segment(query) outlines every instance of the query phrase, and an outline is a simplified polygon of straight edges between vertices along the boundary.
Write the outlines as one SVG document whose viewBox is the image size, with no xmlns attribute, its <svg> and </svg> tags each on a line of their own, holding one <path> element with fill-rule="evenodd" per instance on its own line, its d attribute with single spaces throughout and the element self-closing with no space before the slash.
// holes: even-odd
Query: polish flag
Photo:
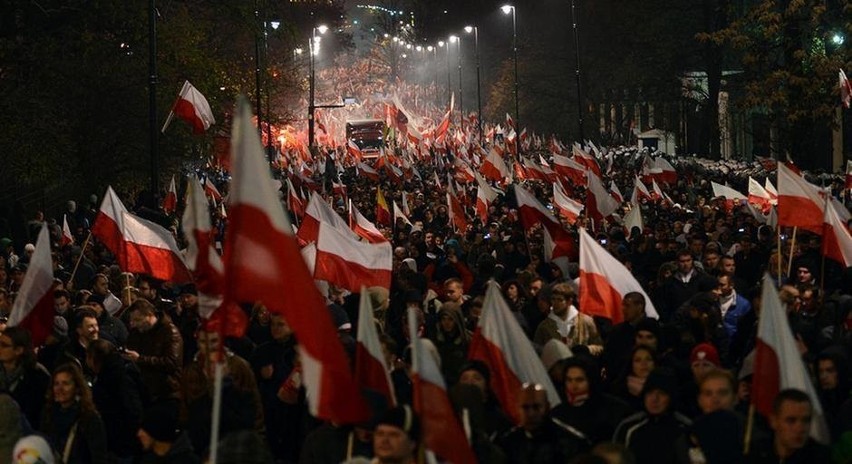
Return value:
<svg viewBox="0 0 852 464">
<path fill-rule="evenodd" d="M 470 166 L 459 158 L 456 158 L 455 165 L 456 168 L 454 176 L 458 182 L 463 183 L 469 183 L 474 181 L 475 177 L 474 172 Z"/>
<path fill-rule="evenodd" d="M 584 313 L 593 316 L 600 316 L 610 319 L 614 325 L 623 321 L 623 315 L 621 311 L 621 305 L 624 295 L 630 292 L 639 292 L 645 297 L 646 305 L 645 312 L 648 317 L 658 319 L 658 314 L 651 299 L 646 293 L 627 268 L 600 245 L 594 239 L 585 229 L 580 229 L 580 261 L 579 306 Z"/>
<path fill-rule="evenodd" d="M 216 187 L 213 182 L 208 179 L 205 179 L 204 184 L 204 188 L 208 196 L 210 196 L 214 201 L 219 202 L 221 201 L 223 197 Z"/>
<path fill-rule="evenodd" d="M 852 236 L 850 236 L 850 231 L 846 226 L 846 222 L 842 219 L 840 208 L 848 214 L 845 207 L 831 200 L 826 206 L 825 210 L 824 227 L 824 234 L 822 244 L 822 254 L 827 257 L 840 263 L 845 267 L 852 267 Z"/>
<path fill-rule="evenodd" d="M 441 189 L 443 188 L 439 177 L 437 171 L 438 170 L 434 171 L 433 172 L 433 180 L 437 189 Z"/>
<path fill-rule="evenodd" d="M 187 266 L 192 272 L 198 291 L 199 316 L 210 321 L 218 321 L 223 336 L 243 337 L 248 324 L 248 319 L 244 311 L 233 303 L 223 306 L 225 285 L 224 280 L 224 266 L 220 257 L 213 244 L 213 233 L 206 196 L 203 187 L 198 179 L 194 176 L 189 179 L 185 208 L 182 219 L 182 226 L 187 244 L 185 255 Z"/>
<path fill-rule="evenodd" d="M 370 180 L 374 182 L 379 182 L 379 175 L 377 171 L 368 165 L 364 163 L 359 161 L 356 165 L 356 169 L 357 169 L 360 175 L 364 175 Z"/>
<path fill-rule="evenodd" d="M 388 241 L 382 234 L 374 224 L 361 214 L 351 200 L 349 201 L 350 223 L 350 229 L 370 243 L 382 243 Z"/>
<path fill-rule="evenodd" d="M 507 127 L 513 129 L 511 130 L 515 130 L 515 124 L 514 120 L 509 113 L 506 113 L 506 117 L 505 121 L 507 125 Z"/>
<path fill-rule="evenodd" d="M 488 209 L 490 205 L 497 197 L 497 193 L 477 172 L 476 177 L 478 185 L 475 208 L 477 216 L 481 219 L 482 223 L 486 225 L 488 218 Z"/>
<path fill-rule="evenodd" d="M 583 165 L 599 177 L 602 175 L 601 171 L 596 159 L 590 154 L 586 152 L 581 148 L 579 144 L 575 143 L 573 146 L 573 156 L 575 161 L 580 164 Z"/>
<path fill-rule="evenodd" d="M 525 170 L 529 178 L 536 180 L 539 180 L 543 182 L 550 182 L 551 180 L 548 176 L 547 172 L 543 168 L 533 161 L 527 158 L 522 158 L 522 162 Z"/>
<path fill-rule="evenodd" d="M 822 235 L 825 202 L 820 196 L 817 190 L 803 178 L 794 172 L 785 163 L 778 163 L 778 213 L 779 225 L 798 227 Z"/>
<path fill-rule="evenodd" d="M 63 247 L 74 243 L 74 238 L 72 233 L 68 224 L 66 215 L 63 215 L 63 219 L 62 234 L 59 245 Z"/>
<path fill-rule="evenodd" d="M 656 179 L 652 179 L 651 184 L 652 182 L 652 196 L 656 200 L 662 200 L 666 197 L 664 193 L 657 182 L 656 183 Z M 745 197 L 742 198 L 745 199 Z"/>
<path fill-rule="evenodd" d="M 435 360 L 426 350 L 418 335 L 418 318 L 413 309 L 409 308 L 407 320 L 412 350 L 411 349 L 412 364 L 411 377 L 413 393 L 413 408 L 421 419 L 423 434 L 423 441 L 426 447 L 445 461 L 457 464 L 475 463 L 477 461 L 449 399 L 445 382 Z"/>
<path fill-rule="evenodd" d="M 561 400 L 545 368 L 530 342 L 502 296 L 499 285 L 491 279 L 488 284 L 481 317 L 471 341 L 468 355 L 469 359 L 482 361 L 488 366 L 491 374 L 490 385 L 503 409 L 518 425 L 521 420 L 520 414 L 519 393 L 523 383 L 535 383 L 543 386 L 547 392 L 547 396 L 552 408 L 559 404 Z"/>
<path fill-rule="evenodd" d="M 395 228 L 398 219 L 402 219 L 404 223 L 411 227 L 413 227 L 412 223 L 406 215 L 402 208 L 401 209 L 394 199 L 392 200 L 393 212 L 393 224 Z"/>
<path fill-rule="evenodd" d="M 340 183 L 332 181 L 332 192 L 334 195 L 338 195 L 342 197 L 346 201 L 348 197 L 347 192 L 347 186 L 341 182 Z"/>
<path fill-rule="evenodd" d="M 844 72 L 841 68 L 839 71 L 839 79 L 838 86 L 839 86 L 841 102 L 844 108 L 849 109 L 852 104 L 852 85 Z"/>
<path fill-rule="evenodd" d="M 665 158 L 661 157 L 657 157 L 654 161 L 654 167 L 659 170 L 659 174 L 655 175 L 655 177 L 664 183 L 672 185 L 677 183 L 677 174 L 674 168 Z"/>
<path fill-rule="evenodd" d="M 576 261 L 577 253 L 577 248 L 573 238 L 553 216 L 551 212 L 546 208 L 530 193 L 518 185 L 514 188 L 522 224 L 527 231 L 536 224 L 540 223 L 544 230 L 544 256 L 546 262 L 554 262 L 566 272 L 564 266 L 570 261 Z"/>
<path fill-rule="evenodd" d="M 7 325 L 11 327 L 18 326 L 25 328 L 31 333 L 34 348 L 41 346 L 52 332 L 55 313 L 54 306 L 54 277 L 49 234 L 46 224 L 43 224 L 38 236 L 35 250 L 31 258 L 20 289 L 14 301 Z"/>
<path fill-rule="evenodd" d="M 566 218 L 567 222 L 572 225 L 576 223 L 577 219 L 584 208 L 583 204 L 569 197 L 558 182 L 553 184 L 554 205 L 562 216 Z"/>
<path fill-rule="evenodd" d="M 749 185 L 748 202 L 757 206 L 765 213 L 771 208 L 771 203 L 772 199 L 769 193 L 756 180 L 749 176 Z"/>
<path fill-rule="evenodd" d="M 725 198 L 727 200 L 732 201 L 736 201 L 749 200 L 746 196 L 734 189 L 730 187 L 711 181 L 711 184 L 714 198 L 719 197 Z"/>
<path fill-rule="evenodd" d="M 313 277 L 317 280 L 324 280 L 353 292 L 358 292 L 362 286 L 371 287 L 377 286 L 389 289 L 391 280 L 392 262 L 392 248 L 389 242 L 373 243 L 358 241 L 347 230 L 339 230 L 329 223 L 320 223 L 318 239 L 316 245 L 316 263 Z"/>
<path fill-rule="evenodd" d="M 122 270 L 129 272 L 145 273 L 163 281 L 187 282 L 192 279 L 172 234 L 161 226 L 133 215 L 128 212 L 111 187 L 109 186 L 93 225 L 92 232 L 115 256 Z"/>
<path fill-rule="evenodd" d="M 347 144 L 347 152 L 353 157 L 360 163 L 363 158 L 363 154 L 361 150 L 353 140 L 349 140 Z"/>
<path fill-rule="evenodd" d="M 773 206 L 777 206 L 778 193 L 777 190 L 768 177 L 765 180 L 764 187 L 771 199 L 771 203 Z"/>
<path fill-rule="evenodd" d="M 589 217 L 597 221 L 602 221 L 614 213 L 618 208 L 618 204 L 609 193 L 603 185 L 601 179 L 590 170 L 587 172 L 588 188 L 586 206 Z"/>
<path fill-rule="evenodd" d="M 349 226 L 345 222 L 318 193 L 312 191 L 310 199 L 306 208 L 302 224 L 299 228 L 297 235 L 298 239 L 305 243 L 317 242 L 319 234 L 319 224 L 324 222 L 330 224 L 340 230 L 348 229 Z"/>
<path fill-rule="evenodd" d="M 587 169 L 585 165 L 580 164 L 573 159 L 563 155 L 553 154 L 553 167 L 556 173 L 576 185 L 586 185 L 587 181 L 586 176 Z"/>
<path fill-rule="evenodd" d="M 502 157 L 496 150 L 492 148 L 487 156 L 485 161 L 480 168 L 482 173 L 485 178 L 496 182 L 502 182 L 507 177 L 509 177 L 509 171 Z"/>
<path fill-rule="evenodd" d="M 286 181 L 288 189 L 288 198 L 287 203 L 289 211 L 293 213 L 297 218 L 302 218 L 305 214 L 305 207 L 303 199 L 300 196 L 298 191 L 294 187 L 292 183 L 288 177 Z"/>
<path fill-rule="evenodd" d="M 624 227 L 628 235 L 630 234 L 634 227 L 638 227 L 640 231 L 644 231 L 644 222 L 641 213 L 641 208 L 637 205 L 633 205 L 629 212 L 625 215 L 624 220 Z"/>
<path fill-rule="evenodd" d="M 448 210 L 450 222 L 459 233 L 465 233 L 467 230 L 467 221 L 464 210 L 460 202 L 453 189 L 452 184 L 448 184 L 447 197 Z"/>
<path fill-rule="evenodd" d="M 641 199 L 652 200 L 654 199 L 640 178 L 636 175 L 635 179 L 633 193 L 631 198 L 631 202 L 636 205 L 639 205 Z"/>
<path fill-rule="evenodd" d="M 361 287 L 360 292 L 360 300 L 356 342 L 355 365 L 355 379 L 365 397 L 382 397 L 386 409 L 397 405 L 389 368 L 386 362 L 379 338 L 371 302 L 366 287 Z"/>
<path fill-rule="evenodd" d="M 760 317 L 758 322 L 757 341 L 755 349 L 754 372 L 752 387 L 752 403 L 760 413 L 767 417 L 773 412 L 772 404 L 779 392 L 784 389 L 793 388 L 803 391 L 811 398 L 812 418 L 810 432 L 812 438 L 825 444 L 829 443 L 830 437 L 819 398 L 811 382 L 808 370 L 803 362 L 788 321 L 787 316 L 775 288 L 775 283 L 767 273 L 763 279 Z"/>
<path fill-rule="evenodd" d="M 614 200 L 619 204 L 623 203 L 624 202 L 624 198 L 619 189 L 615 181 L 612 181 L 611 184 L 610 188 L 610 192 Z"/>
<path fill-rule="evenodd" d="M 391 215 L 389 207 L 383 194 L 380 187 L 377 187 L 376 200 L 376 210 L 375 215 L 376 219 L 376 223 L 391 226 Z"/>
<path fill-rule="evenodd" d="M 175 181 L 175 177 L 172 176 L 169 189 L 163 201 L 162 207 L 163 211 L 167 214 L 171 214 L 175 212 L 177 203 L 177 193 Z"/>
<path fill-rule="evenodd" d="M 270 311 L 284 315 L 298 339 L 309 410 L 315 417 L 341 424 L 359 423 L 369 418 L 370 413 L 360 396 L 349 367 L 349 363 L 324 300 L 316 288 L 292 232 L 292 227 L 273 188 L 268 167 L 247 100 L 241 96 L 235 112 L 232 142 L 232 184 L 229 228 L 226 235 L 225 274 L 226 289 L 225 300 L 236 302 L 262 302 Z"/>
<path fill-rule="evenodd" d="M 845 189 L 850 190 L 852 190 L 852 160 L 847 160 L 845 179 Z"/>
<path fill-rule="evenodd" d="M 195 134 L 203 134 L 211 125 L 216 123 L 209 104 L 206 98 L 191 84 L 186 80 L 173 106 L 161 131 L 163 134 L 167 128 L 175 115 L 189 123 Z"/>
<path fill-rule="evenodd" d="M 401 193 L 402 212 L 407 216 L 411 216 L 411 211 L 408 202 L 407 198 L 409 195 L 407 192 L 403 191 Z"/>
</svg>

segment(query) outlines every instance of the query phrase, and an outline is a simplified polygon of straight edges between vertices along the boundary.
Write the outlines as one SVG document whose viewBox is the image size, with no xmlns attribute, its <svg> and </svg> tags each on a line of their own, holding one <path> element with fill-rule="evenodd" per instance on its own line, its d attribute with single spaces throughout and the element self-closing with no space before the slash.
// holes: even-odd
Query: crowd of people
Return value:
<svg viewBox="0 0 852 464">
<path fill-rule="evenodd" d="M 61 217 L 46 218 L 40 213 L 17 230 L 25 231 L 0 243 L 0 463 L 189 463 L 206 461 L 248 463 L 424 462 L 424 429 L 415 407 L 408 314 L 416 315 L 417 335 L 435 360 L 477 460 L 484 463 L 852 463 L 852 407 L 849 358 L 852 353 L 851 270 L 821 256 L 819 235 L 777 227 L 747 204 L 713 196 L 711 181 L 743 190 L 749 176 L 762 180 L 773 176 L 772 167 L 762 163 L 713 161 L 690 157 L 667 157 L 676 170 L 676 180 L 664 185 L 663 197 L 621 200 L 618 211 L 603 221 L 561 218 L 562 225 L 574 238 L 582 227 L 631 272 L 646 292 L 627 292 L 616 309 L 623 322 L 587 315 L 579 301 L 581 281 L 576 257 L 565 267 L 548 260 L 544 229 L 524 226 L 513 191 L 521 184 L 545 205 L 554 205 L 552 182 L 529 177 L 493 184 L 502 193 L 490 203 L 485 217 L 475 214 L 477 182 L 462 180 L 465 163 L 484 157 L 489 148 L 470 142 L 475 121 L 465 120 L 461 129 L 450 129 L 442 146 L 394 146 L 378 162 L 398 165 L 403 178 L 379 168 L 379 181 L 367 177 L 344 145 L 326 146 L 313 161 L 295 153 L 275 165 L 281 182 L 282 207 L 287 208 L 289 198 L 314 189 L 346 221 L 349 201 L 376 225 L 393 247 L 391 286 L 367 289 L 397 405 L 375 404 L 371 420 L 353 425 L 319 421 L 309 411 L 297 337 L 284 316 L 257 302 L 241 302 L 248 323 L 241 337 L 200 316 L 197 285 L 165 282 L 121 269 L 107 246 L 88 234 L 98 214 L 97 197 L 79 208 L 73 201 Z M 496 281 L 514 317 L 538 355 L 561 402 L 553 403 L 544 384 L 524 384 L 517 387 L 518 411 L 505 410 L 492 389 L 489 365 L 469 358 L 470 344 L 484 310 L 484 295 L 490 281 Z M 767 417 L 750 411 L 761 300 L 761 281 L 767 272 L 776 285 L 803 362 L 809 370 L 818 398 L 796 389 L 781 389 Z M 46 341 L 35 346 L 28 330 L 5 324 L 26 275 L 36 236 L 46 220 L 50 230 L 54 271 L 54 324 Z M 653 153 L 636 147 L 593 148 L 607 185 L 629 193 Z M 324 296 L 339 339 L 355 366 L 360 297 L 329 282 Z M 522 156 L 546 167 L 553 154 L 546 141 L 532 136 L 501 155 L 510 164 Z M 408 216 L 385 223 L 376 211 L 378 188 L 390 203 L 406 205 Z M 223 243 L 228 227 L 227 208 L 211 200 L 214 242 Z M 466 217 L 467 228 L 460 231 L 447 203 L 447 182 L 453 183 Z M 135 212 L 172 225 L 179 244 L 184 244 L 177 215 L 136 207 Z M 227 197 L 228 171 L 209 167 L 197 171 Z M 819 406 L 830 431 L 828 443 L 817 442 L 809 434 Z M 841 178 L 828 176 L 817 180 L 831 195 L 848 200 Z M 588 187 L 562 180 L 567 195 L 583 203 Z M 221 410 L 214 416 L 216 366 L 223 370 Z M 645 225 L 626 230 L 622 218 L 638 207 Z M 487 143 L 508 147 L 494 134 L 510 132 L 489 124 Z M 63 224 L 67 222 L 74 240 L 65 244 Z M 294 223 L 299 224 L 304 212 L 290 211 Z M 210 442 L 213 425 L 218 427 L 218 441 Z"/>
</svg>

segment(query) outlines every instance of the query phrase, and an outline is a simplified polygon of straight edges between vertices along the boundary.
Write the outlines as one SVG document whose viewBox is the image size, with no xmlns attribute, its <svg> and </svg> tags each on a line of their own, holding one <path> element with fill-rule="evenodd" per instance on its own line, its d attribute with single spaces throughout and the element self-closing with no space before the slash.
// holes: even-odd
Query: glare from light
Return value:
<svg viewBox="0 0 852 464">
<path fill-rule="evenodd" d="M 440 47 L 444 47 L 445 46 L 445 42 L 441 40 L 441 41 L 438 42 L 438 46 Z"/>
<path fill-rule="evenodd" d="M 507 15 L 514 10 L 514 6 L 510 5 L 503 5 L 501 8 L 501 9 L 505 15 L 506 13 Z"/>
<path fill-rule="evenodd" d="M 434 47 L 430 45 L 428 46 L 427 47 L 427 51 L 432 52 L 434 49 Z"/>
<path fill-rule="evenodd" d="M 388 38 L 389 36 L 389 34 L 388 33 L 384 33 L 383 36 L 384 38 Z"/>
<path fill-rule="evenodd" d="M 473 32 L 473 26 L 467 26 L 463 29 L 467 32 L 465 33 L 469 33 Z"/>
<path fill-rule="evenodd" d="M 328 29 L 328 26 L 324 25 L 320 25 L 316 27 L 316 29 L 320 34 L 324 34 Z"/>
<path fill-rule="evenodd" d="M 280 22 L 278 21 L 271 21 L 270 23 L 271 27 L 275 30 L 277 30 L 280 25 Z"/>
<path fill-rule="evenodd" d="M 449 38 L 449 42 L 451 43 L 455 43 L 458 39 L 458 37 L 454 35 L 451 35 Z"/>
<path fill-rule="evenodd" d="M 406 48 L 409 49 L 413 48 L 412 47 L 412 45 L 410 44 L 406 44 Z"/>
<path fill-rule="evenodd" d="M 421 52 L 423 48 L 421 48 L 423 47 L 418 45 L 416 48 L 416 51 Z"/>
<path fill-rule="evenodd" d="M 842 34 L 838 33 L 834 33 L 831 38 L 831 42 L 835 45 L 843 45 L 845 41 L 845 37 Z"/>
<path fill-rule="evenodd" d="M 303 49 L 301 48 L 297 48 L 293 51 L 298 55 L 301 55 L 303 53 Z"/>
</svg>

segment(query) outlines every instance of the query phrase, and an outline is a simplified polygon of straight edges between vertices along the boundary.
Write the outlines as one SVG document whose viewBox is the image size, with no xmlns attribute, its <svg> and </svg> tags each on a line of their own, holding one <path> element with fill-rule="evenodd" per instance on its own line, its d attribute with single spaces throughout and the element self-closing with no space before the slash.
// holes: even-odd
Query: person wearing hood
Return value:
<svg viewBox="0 0 852 464">
<path fill-rule="evenodd" d="M 476 387 L 482 392 L 484 421 L 483 430 L 488 437 L 492 440 L 512 427 L 512 423 L 508 416 L 505 414 L 490 385 L 491 376 L 489 367 L 483 362 L 479 360 L 472 360 L 463 366 L 461 370 L 461 375 L 457 385 L 471 385 Z"/>
<path fill-rule="evenodd" d="M 560 394 L 564 401 L 553 410 L 553 415 L 555 419 L 578 430 L 593 443 L 610 440 L 616 427 L 622 420 L 633 412 L 629 405 L 617 397 L 604 393 L 602 388 L 599 370 L 594 359 L 586 355 L 576 355 L 563 361 L 564 370 L 562 376 L 564 380 Z"/>
<path fill-rule="evenodd" d="M 814 364 L 817 377 L 816 387 L 819 399 L 826 417 L 833 440 L 837 440 L 844 431 L 841 414 L 842 407 L 850 397 L 850 367 L 844 352 L 838 347 L 832 347 L 825 350 L 818 355 Z"/>
<path fill-rule="evenodd" d="M 671 444 L 684 443 L 683 439 L 691 425 L 690 419 L 676 411 L 677 392 L 676 377 L 666 369 L 657 369 L 650 374 L 643 387 L 643 410 L 623 420 L 618 426 L 613 437 L 613 441 L 623 445 L 632 451 L 638 464 L 677 463 L 679 458 L 684 452 Z"/>
<path fill-rule="evenodd" d="M 443 376 L 448 385 L 453 385 L 458 381 L 462 368 L 466 362 L 471 336 L 465 327 L 461 307 L 457 304 L 449 302 L 443 304 L 438 313 L 438 320 L 433 341 L 442 361 L 441 368 Z"/>
<path fill-rule="evenodd" d="M 145 452 L 139 460 L 139 464 L 191 464 L 200 463 L 201 461 L 194 451 L 187 434 L 178 430 L 178 419 L 177 410 L 171 402 L 156 403 L 148 408 L 137 434 L 138 439 Z"/>
</svg>

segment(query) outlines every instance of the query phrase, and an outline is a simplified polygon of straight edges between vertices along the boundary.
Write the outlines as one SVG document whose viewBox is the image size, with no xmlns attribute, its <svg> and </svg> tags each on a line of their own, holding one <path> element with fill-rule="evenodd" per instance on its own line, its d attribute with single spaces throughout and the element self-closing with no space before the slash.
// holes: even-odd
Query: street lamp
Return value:
<svg viewBox="0 0 852 464">
<path fill-rule="evenodd" d="M 317 34 L 323 35 L 328 29 L 324 24 L 319 26 L 313 27 L 312 31 L 311 40 L 309 43 L 309 48 L 310 58 L 309 62 L 310 66 L 309 93 L 308 124 L 308 141 L 309 149 L 314 147 L 314 128 L 315 122 L 314 118 L 315 108 L 315 56 L 318 52 L 320 38 Z"/>
<path fill-rule="evenodd" d="M 457 43 L 458 61 L 459 87 L 459 100 L 460 122 L 460 126 L 462 122 L 464 117 L 463 106 L 462 83 L 462 67 L 461 44 L 461 38 L 455 35 L 451 35 L 449 39 L 451 43 Z"/>
<path fill-rule="evenodd" d="M 442 47 L 446 46 L 447 68 L 447 101 L 449 106 L 451 98 L 451 85 L 450 62 L 450 49 L 449 44 L 443 41 L 439 41 L 439 46 Z"/>
<path fill-rule="evenodd" d="M 481 96 L 481 87 L 480 64 L 480 59 L 478 43 L 478 26 L 466 26 L 464 30 L 468 33 L 473 33 L 475 40 L 475 56 L 476 66 L 477 88 L 477 123 L 479 135 L 479 142 L 481 147 L 483 141 L 482 139 L 483 133 L 482 133 Z"/>
<path fill-rule="evenodd" d="M 514 76 L 514 88 L 515 110 L 515 126 L 517 130 L 520 130 L 519 116 L 519 109 L 518 90 L 519 86 L 518 77 L 517 39 L 516 18 L 516 8 L 512 5 L 505 5 L 500 8 L 504 14 L 512 14 L 513 46 Z M 518 144 L 518 152 L 520 156 L 520 144 Z"/>
<path fill-rule="evenodd" d="M 577 88 L 578 120 L 579 126 L 580 144 L 584 140 L 583 115 L 583 105 L 581 97 L 581 85 L 580 49 L 579 40 L 578 23 L 575 8 L 575 1 L 571 0 L 571 12 L 572 16 L 573 30 L 576 51 L 576 73 L 575 71 Z"/>
</svg>

